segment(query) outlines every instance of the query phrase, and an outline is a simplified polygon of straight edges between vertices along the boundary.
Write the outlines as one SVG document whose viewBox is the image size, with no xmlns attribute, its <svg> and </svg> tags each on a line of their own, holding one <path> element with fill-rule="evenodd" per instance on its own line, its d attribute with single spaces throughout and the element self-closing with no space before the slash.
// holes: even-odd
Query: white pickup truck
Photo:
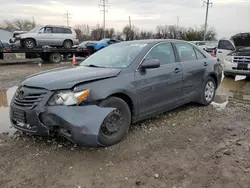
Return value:
<svg viewBox="0 0 250 188">
<path fill-rule="evenodd" d="M 232 36 L 230 40 L 225 39 L 221 39 L 218 44 L 217 52 L 216 53 L 216 57 L 220 59 L 220 60 L 223 64 L 224 68 L 224 74 L 226 77 L 229 76 L 241 75 L 250 76 L 250 33 L 241 33 L 236 35 Z"/>
</svg>

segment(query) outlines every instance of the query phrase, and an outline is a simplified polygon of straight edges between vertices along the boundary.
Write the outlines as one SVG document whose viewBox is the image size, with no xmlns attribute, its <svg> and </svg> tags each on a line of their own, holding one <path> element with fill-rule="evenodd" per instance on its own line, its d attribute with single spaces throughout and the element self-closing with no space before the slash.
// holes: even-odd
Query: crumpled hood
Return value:
<svg viewBox="0 0 250 188">
<path fill-rule="evenodd" d="M 23 80 L 20 85 L 24 85 L 26 86 L 43 88 L 49 90 L 54 90 L 69 89 L 76 85 L 76 84 L 85 82 L 89 81 L 93 81 L 98 79 L 102 79 L 116 76 L 120 73 L 121 69 L 100 68 L 96 68 L 80 66 L 78 67 L 64 67 L 50 70 L 41 72 L 30 76 Z"/>
</svg>

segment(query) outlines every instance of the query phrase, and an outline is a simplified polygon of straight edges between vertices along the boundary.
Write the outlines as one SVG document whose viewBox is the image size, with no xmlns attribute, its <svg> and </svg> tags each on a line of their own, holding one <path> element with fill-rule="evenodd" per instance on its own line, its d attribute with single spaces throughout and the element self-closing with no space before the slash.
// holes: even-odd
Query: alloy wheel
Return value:
<svg viewBox="0 0 250 188">
<path fill-rule="evenodd" d="M 207 83 L 205 87 L 205 98 L 207 102 L 213 101 L 212 100 L 214 96 L 215 90 L 215 86 L 213 82 L 211 81 L 207 82 Z"/>
</svg>

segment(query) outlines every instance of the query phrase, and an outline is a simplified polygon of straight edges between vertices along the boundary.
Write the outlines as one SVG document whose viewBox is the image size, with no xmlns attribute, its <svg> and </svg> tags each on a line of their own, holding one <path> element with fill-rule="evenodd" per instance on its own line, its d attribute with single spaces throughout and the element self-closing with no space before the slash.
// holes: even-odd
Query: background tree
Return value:
<svg viewBox="0 0 250 188">
<path fill-rule="evenodd" d="M 32 21 L 28 20 L 14 19 L 16 20 L 6 20 L 2 23 L 0 27 L 4 29 L 10 30 L 13 31 L 28 31 L 34 28 L 35 26 L 36 28 L 36 23 Z"/>
<path fill-rule="evenodd" d="M 91 30 L 89 25 L 87 24 L 83 24 L 81 25 L 77 25 L 74 27 L 78 38 L 80 41 L 89 40 L 91 39 L 91 35 L 89 34 L 91 34 Z"/>
<path fill-rule="evenodd" d="M 124 36 L 126 41 L 139 39 L 139 34 L 138 36 L 139 29 L 133 25 L 131 27 L 128 25 L 123 28 L 122 32 Z"/>
</svg>

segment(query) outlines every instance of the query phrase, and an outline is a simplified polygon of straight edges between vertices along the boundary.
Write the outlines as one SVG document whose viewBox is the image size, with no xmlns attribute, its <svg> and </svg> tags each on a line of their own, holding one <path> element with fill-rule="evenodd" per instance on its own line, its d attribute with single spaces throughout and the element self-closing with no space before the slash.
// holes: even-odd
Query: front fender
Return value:
<svg viewBox="0 0 250 188">
<path fill-rule="evenodd" d="M 109 113 L 116 109 L 112 108 L 107 108 L 101 107 L 94 105 L 89 105 L 85 106 L 54 106 L 48 107 L 46 113 L 55 115 L 53 121 L 57 121 L 60 127 L 59 134 L 72 141 L 80 145 L 87 146 L 96 146 L 100 145 L 98 141 L 98 137 L 100 128 L 102 123 Z M 69 130 L 70 134 L 67 132 L 64 130 Z"/>
</svg>

